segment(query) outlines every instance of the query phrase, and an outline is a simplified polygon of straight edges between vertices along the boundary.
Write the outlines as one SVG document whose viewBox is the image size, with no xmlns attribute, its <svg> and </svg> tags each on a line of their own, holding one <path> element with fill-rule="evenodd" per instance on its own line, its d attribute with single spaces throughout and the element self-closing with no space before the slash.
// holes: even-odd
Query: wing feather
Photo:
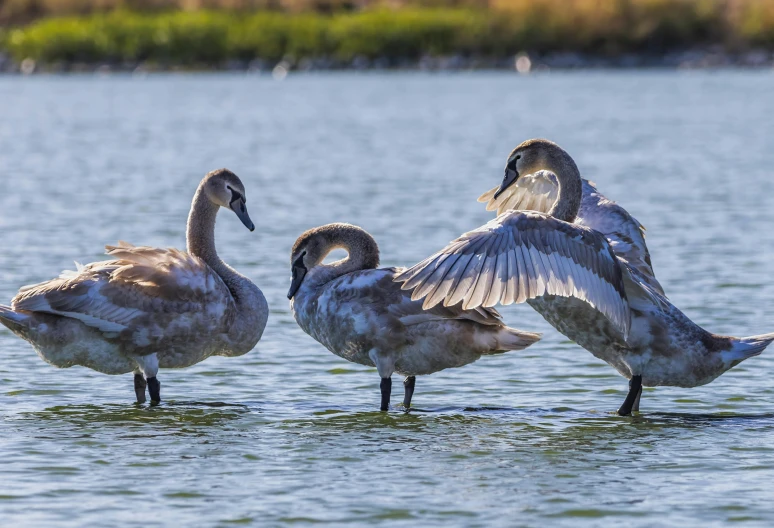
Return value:
<svg viewBox="0 0 774 528">
<path fill-rule="evenodd" d="M 520 273 L 524 273 L 523 277 L 524 285 L 523 294 L 520 294 L 520 299 L 523 295 L 522 303 L 527 299 L 538 296 L 536 276 L 534 268 L 532 266 L 532 262 L 529 249 L 520 245 L 516 245 L 514 249 L 514 253 L 519 263 Z M 523 279 L 520 275 L 520 281 Z"/>
<path fill-rule="evenodd" d="M 93 263 L 80 267 L 77 271 L 64 273 L 59 278 L 21 289 L 12 302 L 14 309 L 53 314 L 76 319 L 105 333 L 121 332 L 131 328 L 136 318 L 146 315 L 182 313 L 198 309 L 205 304 L 222 306 L 225 312 L 234 302 L 228 288 L 209 266 L 200 259 L 179 250 L 136 246 L 120 241 L 117 246 L 107 246 L 108 253 L 114 260 Z"/>
<path fill-rule="evenodd" d="M 500 257 L 502 243 L 506 233 L 499 233 L 489 247 L 487 251 L 486 259 L 482 262 L 481 268 L 477 275 L 476 283 L 463 308 L 470 309 L 484 305 L 485 301 L 492 289 L 493 282 L 496 277 L 496 273 L 497 263 Z M 497 304 L 495 301 L 492 305 Z"/>
<path fill-rule="evenodd" d="M 491 307 L 497 304 L 501 298 L 509 299 L 508 288 L 512 287 L 512 282 L 508 274 L 509 264 L 509 254 L 511 253 L 506 251 L 507 244 L 505 235 L 503 234 L 500 251 L 497 261 L 496 267 L 489 294 L 487 295 L 483 304 L 486 307 Z M 510 299 L 514 298 L 511 292 Z"/>
<path fill-rule="evenodd" d="M 582 200 L 576 223 L 586 226 L 604 235 L 608 241 L 615 255 L 624 260 L 629 266 L 637 271 L 638 280 L 652 291 L 664 296 L 663 289 L 655 276 L 649 252 L 645 240 L 645 228 L 626 210 L 600 193 L 592 182 L 583 179 Z M 555 175 L 547 171 L 538 172 L 521 176 L 517 182 L 495 199 L 494 195 L 498 188 L 491 189 L 480 196 L 477 201 L 487 203 L 486 209 L 500 214 L 509 210 L 533 210 L 547 213 L 553 205 L 558 195 L 558 186 Z"/>
<path fill-rule="evenodd" d="M 471 285 L 468 276 L 471 263 L 474 267 L 482 259 L 476 253 L 484 244 L 485 240 L 478 240 L 473 242 L 470 252 L 468 253 L 456 263 L 452 271 L 455 276 L 449 289 L 449 292 L 444 300 L 444 306 L 453 306 L 459 303 Z M 421 298 L 412 292 L 412 301 Z M 463 251 L 463 246 L 458 246 L 457 251 Z M 424 305 L 430 306 L 426 299 Z M 453 301 L 456 297 L 456 301 L 452 302 Z"/>
<path fill-rule="evenodd" d="M 452 306 L 464 301 L 473 290 L 477 282 L 478 276 L 484 262 L 487 258 L 485 253 L 483 254 L 473 254 L 471 259 L 463 274 L 458 282 L 450 299 L 448 306 Z M 430 307 L 428 303 L 427 307 Z"/>
<path fill-rule="evenodd" d="M 444 264 L 448 261 L 448 265 L 436 272 L 439 276 L 437 281 L 437 285 L 428 296 L 429 302 L 434 303 L 440 303 L 448 293 L 454 280 L 454 276 L 450 273 L 454 265 L 458 260 L 462 256 L 455 254 L 445 261 Z"/>
<path fill-rule="evenodd" d="M 567 223 L 542 213 L 510 210 L 478 229 L 465 234 L 434 255 L 399 274 L 395 280 L 404 283 L 402 289 L 413 289 L 411 299 L 425 298 L 423 305 L 426 310 L 442 302 L 446 307 L 461 303 L 465 310 L 501 303 L 520 302 L 545 295 L 576 296 L 604 314 L 627 336 L 630 323 L 629 307 L 625 292 L 623 271 L 607 240 L 600 234 L 583 226 Z M 428 267 L 434 273 L 423 273 Z M 445 263 L 453 258 L 453 264 Z"/>
<path fill-rule="evenodd" d="M 506 252 L 507 260 L 506 275 L 501 279 L 507 281 L 505 294 L 503 298 L 503 304 L 510 304 L 515 302 L 519 294 L 518 267 L 514 253 L 508 246 L 506 240 L 506 246 L 504 249 Z"/>
</svg>

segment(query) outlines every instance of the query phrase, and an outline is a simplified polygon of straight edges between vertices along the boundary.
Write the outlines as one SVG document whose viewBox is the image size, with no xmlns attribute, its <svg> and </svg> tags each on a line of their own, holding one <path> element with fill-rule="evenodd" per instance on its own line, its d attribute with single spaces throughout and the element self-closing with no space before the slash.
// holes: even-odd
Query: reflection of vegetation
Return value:
<svg viewBox="0 0 774 528">
<path fill-rule="evenodd" d="M 213 427 L 220 427 L 239 418 L 250 411 L 246 407 L 239 405 L 195 403 L 176 404 L 167 402 L 156 407 L 133 405 L 77 405 L 52 407 L 45 410 L 28 414 L 27 417 L 37 422 L 49 422 L 61 424 L 65 427 L 76 426 L 75 431 L 82 432 L 91 428 L 102 429 L 113 426 L 128 430 L 140 429 L 152 431 L 154 435 L 170 434 L 175 435 L 185 435 Z"/>
<path fill-rule="evenodd" d="M 380 58 L 393 62 L 428 55 L 508 56 L 521 51 L 578 51 L 607 54 L 630 52 L 661 52 L 698 45 L 717 43 L 736 49 L 752 46 L 774 46 L 774 2 L 741 0 L 492 0 L 490 9 L 464 9 L 404 8 L 396 10 L 377 9 L 326 15 L 314 13 L 284 14 L 280 12 L 190 11 L 143 13 L 116 11 L 105 14 L 45 19 L 6 33 L 4 46 L 19 60 L 28 57 L 43 61 L 148 61 L 171 64 L 214 65 L 230 59 L 275 61 L 287 56 L 294 59 L 326 57 L 345 62 L 359 55 L 371 59 Z M 14 0 L 0 6 L 18 5 L 26 0 Z"/>
</svg>

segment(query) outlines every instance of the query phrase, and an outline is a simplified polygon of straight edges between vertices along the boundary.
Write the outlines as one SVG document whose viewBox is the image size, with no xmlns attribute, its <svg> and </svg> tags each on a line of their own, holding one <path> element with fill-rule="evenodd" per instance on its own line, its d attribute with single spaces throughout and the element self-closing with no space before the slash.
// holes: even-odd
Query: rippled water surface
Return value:
<svg viewBox="0 0 774 528">
<path fill-rule="evenodd" d="M 267 330 L 255 351 L 238 358 L 212 358 L 192 368 L 160 372 L 164 404 L 154 408 L 133 405 L 132 375 L 106 376 L 79 367 L 59 370 L 41 361 L 29 345 L 0 328 L 0 524 L 49 526 L 313 524 L 576 526 L 621 523 L 637 526 L 738 523 L 758 526 L 774 524 L 774 349 L 751 359 L 704 388 L 646 388 L 639 417 L 615 416 L 628 385 L 614 370 L 557 333 L 526 305 L 501 310 L 510 325 L 546 334 L 534 347 L 418 379 L 414 412 L 378 413 L 378 374 L 333 356 L 295 326 L 288 307 L 289 249 L 302 230 L 335 220 L 359 224 L 370 231 L 381 245 L 383 265 L 411 265 L 491 216 L 475 198 L 499 182 L 506 155 L 520 140 L 541 135 L 558 141 L 574 156 L 583 173 L 646 225 L 656 272 L 672 300 L 697 322 L 717 333 L 745 335 L 774 331 L 774 74 L 724 72 L 720 73 L 588 73 L 519 77 L 501 74 L 425 75 L 421 74 L 292 76 L 284 82 L 239 76 L 0 78 L 0 301 L 7 302 L 21 285 L 48 279 L 80 262 L 102 259 L 102 245 L 122 239 L 141 244 L 183 247 L 185 220 L 193 192 L 204 172 L 226 165 L 244 179 L 256 232 L 250 234 L 232 214 L 221 213 L 216 235 L 221 255 L 263 288 L 272 309 Z"/>
</svg>

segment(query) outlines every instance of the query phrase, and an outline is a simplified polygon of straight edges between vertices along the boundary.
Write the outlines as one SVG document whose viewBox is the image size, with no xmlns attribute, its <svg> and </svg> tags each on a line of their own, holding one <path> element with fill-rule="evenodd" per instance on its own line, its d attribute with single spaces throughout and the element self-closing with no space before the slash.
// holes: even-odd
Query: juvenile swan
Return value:
<svg viewBox="0 0 774 528">
<path fill-rule="evenodd" d="M 571 157 L 557 145 L 547 140 L 529 140 L 520 145 L 509 155 L 501 187 L 482 196 L 502 213 L 494 220 L 456 240 L 441 251 L 396 277 L 416 300 L 426 296 L 425 307 L 463 301 L 466 308 L 526 301 L 555 328 L 631 380 L 628 394 L 618 413 L 625 416 L 638 409 L 642 386 L 666 385 L 688 387 L 706 384 L 745 359 L 760 354 L 774 339 L 774 334 L 740 338 L 715 335 L 699 327 L 669 302 L 653 273 L 642 226 L 622 208 L 599 195 L 593 185 L 582 180 L 578 169 Z M 507 210 L 512 203 L 542 209 L 548 213 Z M 524 177 L 529 183 L 517 185 Z"/>
<path fill-rule="evenodd" d="M 409 408 L 415 385 L 415 377 L 474 362 L 484 355 L 524 349 L 540 339 L 540 335 L 521 331 L 505 326 L 495 310 L 480 307 L 465 311 L 459 306 L 444 307 L 438 306 L 426 311 L 393 281 L 401 269 L 379 268 L 379 251 L 375 240 L 362 228 L 342 223 L 335 223 L 308 230 L 297 239 L 291 254 L 292 282 L 288 295 L 295 319 L 303 330 L 335 354 L 352 362 L 376 367 L 381 378 L 381 411 L 388 410 L 392 383 L 391 376 L 395 371 L 404 376 L 404 407 Z M 348 257 L 330 264 L 322 264 L 323 259 L 335 248 L 344 248 L 348 253 Z"/>
<path fill-rule="evenodd" d="M 114 260 L 97 262 L 80 267 L 76 272 L 66 271 L 58 278 L 39 284 L 22 288 L 12 302 L 12 307 L 0 306 L 0 321 L 17 335 L 30 342 L 41 357 L 50 364 L 62 368 L 80 365 L 108 374 L 133 373 L 137 402 L 144 403 L 146 386 L 153 402 L 160 402 L 160 384 L 156 376 L 159 368 L 178 368 L 193 365 L 212 355 L 239 356 L 251 350 L 259 340 L 267 322 L 268 306 L 260 289 L 221 260 L 216 252 L 214 234 L 216 215 L 220 207 L 230 208 L 251 232 L 255 228 L 247 213 L 244 185 L 236 175 L 224 168 L 205 175 L 194 197 L 187 225 L 187 253 L 178 250 L 135 246 L 122 242 L 117 246 L 107 246 L 107 252 Z"/>
</svg>

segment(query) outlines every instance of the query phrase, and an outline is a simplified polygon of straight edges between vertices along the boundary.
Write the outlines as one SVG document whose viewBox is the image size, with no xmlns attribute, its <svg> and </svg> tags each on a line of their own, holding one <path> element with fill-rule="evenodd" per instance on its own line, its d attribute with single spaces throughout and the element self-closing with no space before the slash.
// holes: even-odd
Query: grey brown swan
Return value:
<svg viewBox="0 0 774 528">
<path fill-rule="evenodd" d="M 395 268 L 379 268 L 379 249 L 373 237 L 361 228 L 349 224 L 335 223 L 308 230 L 299 237 L 292 249 L 291 256 L 292 281 L 288 296 L 294 317 L 302 329 L 333 353 L 349 361 L 376 367 L 381 380 L 381 411 L 388 411 L 392 384 L 391 375 L 396 372 L 404 376 L 404 407 L 410 408 L 416 377 L 471 363 L 486 355 L 522 349 L 539 340 L 541 336 L 507 327 L 494 309 L 479 307 L 467 310 L 458 306 L 438 306 L 425 310 L 420 301 L 412 301 L 409 292 L 402 291 L 394 279 L 403 270 Z M 321 263 L 327 255 L 336 248 L 342 248 L 348 252 L 347 258 L 328 264 Z"/>
<path fill-rule="evenodd" d="M 668 301 L 653 272 L 642 226 L 621 207 L 602 196 L 590 182 L 583 180 L 571 156 L 556 144 L 546 140 L 529 140 L 519 145 L 509 155 L 502 184 L 480 197 L 500 213 L 494 220 L 450 243 L 447 247 L 396 277 L 415 299 L 425 298 L 424 307 L 461 302 L 466 309 L 526 301 L 559 331 L 613 367 L 630 381 L 629 392 L 618 413 L 625 416 L 638 409 L 642 386 L 665 385 L 691 387 L 707 384 L 745 359 L 760 354 L 774 339 L 774 333 L 743 338 L 717 335 L 702 329 Z M 542 210 L 542 212 L 509 209 L 515 206 Z"/>
<path fill-rule="evenodd" d="M 247 213 L 245 188 L 239 178 L 227 169 L 208 173 L 201 182 L 194 197 L 187 224 L 187 251 L 137 246 L 121 242 L 116 246 L 106 246 L 111 259 L 82 266 L 76 271 L 64 272 L 58 278 L 21 289 L 9 306 L 0 306 L 0 322 L 31 344 L 44 361 L 61 368 L 80 365 L 108 374 L 133 373 L 137 402 L 146 402 L 146 386 L 153 402 L 160 402 L 160 384 L 156 376 L 159 368 L 180 368 L 195 364 L 213 355 L 238 356 L 252 350 L 261 337 L 268 318 L 267 302 L 259 288 L 220 259 L 215 248 L 214 236 L 216 216 L 221 207 L 232 210 L 247 228 L 253 231 L 254 226 Z"/>
</svg>

